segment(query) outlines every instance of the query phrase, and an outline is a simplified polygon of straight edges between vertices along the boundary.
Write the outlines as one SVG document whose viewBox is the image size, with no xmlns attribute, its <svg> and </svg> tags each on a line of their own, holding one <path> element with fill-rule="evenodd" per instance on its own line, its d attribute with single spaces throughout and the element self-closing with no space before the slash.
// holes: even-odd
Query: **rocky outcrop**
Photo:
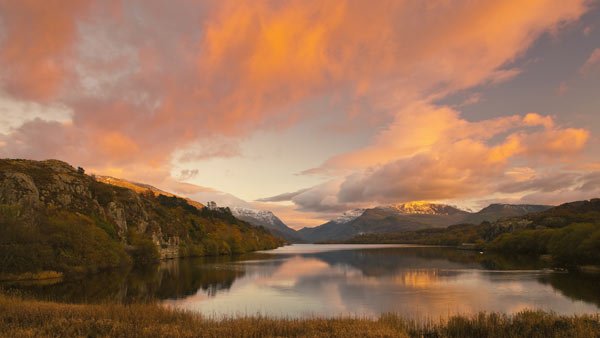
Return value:
<svg viewBox="0 0 600 338">
<path fill-rule="evenodd" d="M 0 174 L 0 203 L 5 204 L 35 205 L 40 202 L 40 194 L 38 189 L 31 177 L 23 173 L 17 172 L 5 172 Z"/>
<path fill-rule="evenodd" d="M 148 234 L 155 243 L 162 258 L 174 258 L 179 257 L 179 237 L 163 233 L 159 223 L 150 219 L 147 209 L 139 194 L 131 190 L 125 189 L 119 190 L 119 196 L 111 196 L 112 188 L 108 188 L 83 172 L 62 161 L 50 160 L 40 162 L 25 160 L 0 160 L 0 204 L 11 205 L 20 205 L 24 211 L 34 213 L 39 209 L 66 209 L 94 215 L 115 225 L 118 237 L 122 242 L 126 242 L 129 229 L 142 234 Z M 100 190 L 104 190 L 105 197 Z"/>
</svg>

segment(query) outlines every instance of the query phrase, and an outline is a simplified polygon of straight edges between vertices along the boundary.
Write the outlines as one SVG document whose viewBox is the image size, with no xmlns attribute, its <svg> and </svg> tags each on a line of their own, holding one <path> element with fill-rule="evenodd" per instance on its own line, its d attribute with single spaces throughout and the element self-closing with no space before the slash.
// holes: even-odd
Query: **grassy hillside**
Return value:
<svg viewBox="0 0 600 338">
<path fill-rule="evenodd" d="M 73 337 L 77 336 L 98 337 L 544 337 L 600 337 L 600 319 L 599 315 L 562 316 L 536 311 L 524 311 L 512 316 L 493 313 L 482 313 L 469 316 L 454 316 L 447 319 L 418 322 L 404 319 L 398 315 L 387 314 L 374 319 L 365 318 L 305 319 L 274 319 L 262 317 L 244 317 L 219 320 L 209 319 L 190 313 L 173 310 L 152 304 L 117 305 L 113 304 L 91 305 L 77 305 L 35 301 L 0 295 L 0 332 L 7 337 Z"/>
<path fill-rule="evenodd" d="M 162 258 L 211 255 L 230 255 L 280 246 L 283 242 L 262 228 L 253 226 L 232 216 L 227 208 L 197 208 L 184 199 L 174 196 L 156 195 L 150 191 L 138 193 L 132 190 L 99 182 L 84 173 L 83 169 L 75 169 L 64 162 L 56 161 L 0 160 L 0 279 L 40 278 L 73 273 L 92 273 L 107 268 L 125 266 L 135 263 L 147 264 Z"/>
</svg>

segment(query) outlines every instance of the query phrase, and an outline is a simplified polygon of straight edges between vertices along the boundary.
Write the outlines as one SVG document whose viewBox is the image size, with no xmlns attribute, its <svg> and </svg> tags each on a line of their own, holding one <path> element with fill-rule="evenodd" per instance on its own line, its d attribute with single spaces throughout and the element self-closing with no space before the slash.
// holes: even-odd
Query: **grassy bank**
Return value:
<svg viewBox="0 0 600 338">
<path fill-rule="evenodd" d="M 258 317 L 234 318 L 217 321 L 189 313 L 167 309 L 157 305 L 149 304 L 120 305 L 116 304 L 86 305 L 64 304 L 23 299 L 19 297 L 0 295 L 0 335 L 8 337 L 71 337 L 75 336 L 98 337 L 319 337 L 546 337 L 600 337 L 600 316 L 560 316 L 542 312 L 524 312 L 511 316 L 499 314 L 480 314 L 467 317 L 454 317 L 442 322 L 418 322 L 406 320 L 396 315 L 384 315 L 376 319 L 356 318 L 324 319 L 273 319 Z"/>
</svg>

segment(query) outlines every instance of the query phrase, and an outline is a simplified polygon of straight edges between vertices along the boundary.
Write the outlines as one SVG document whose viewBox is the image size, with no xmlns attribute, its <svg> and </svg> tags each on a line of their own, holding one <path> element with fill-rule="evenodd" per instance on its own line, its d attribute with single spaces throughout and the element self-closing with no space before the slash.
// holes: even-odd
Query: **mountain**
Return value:
<svg viewBox="0 0 600 338">
<path fill-rule="evenodd" d="M 298 234 L 296 230 L 290 228 L 284 223 L 274 214 L 270 211 L 239 207 L 233 207 L 231 210 L 232 214 L 237 218 L 257 226 L 262 226 L 269 230 L 273 234 L 293 243 L 301 243 L 305 240 Z"/>
<path fill-rule="evenodd" d="M 521 205 L 509 204 L 491 204 L 478 212 L 470 214 L 463 222 L 473 224 L 478 224 L 484 221 L 492 222 L 502 218 L 516 217 L 528 214 L 540 212 L 550 209 L 553 206 L 543 205 L 531 205 L 525 204 Z"/>
<path fill-rule="evenodd" d="M 389 244 L 394 243 L 457 246 L 503 254 L 528 256 L 535 260 L 544 255 L 544 261 L 562 269 L 595 271 L 600 265 L 600 199 L 594 199 L 567 203 L 540 211 L 531 212 L 524 215 L 500 219 L 494 222 L 484 222 L 477 224 L 462 224 L 452 225 L 446 228 L 434 228 L 392 233 L 372 233 L 360 235 L 344 242 L 349 243 L 384 243 Z M 493 205 L 484 209 L 485 213 L 500 212 L 507 209 L 525 212 L 542 208 L 543 206 Z M 496 268 L 492 264 L 489 268 Z"/>
<path fill-rule="evenodd" d="M 213 201 L 220 206 L 229 207 L 236 217 L 256 226 L 263 226 L 274 234 L 292 243 L 300 243 L 304 241 L 296 230 L 289 227 L 271 211 L 257 209 L 250 203 L 231 194 L 208 188 L 199 187 L 186 182 L 188 192 L 184 194 L 191 199 L 199 201 Z"/>
<path fill-rule="evenodd" d="M 275 215 L 271 211 L 254 209 L 251 204 L 233 195 L 212 189 L 185 183 L 184 193 L 187 193 L 188 197 L 183 198 L 190 204 L 198 208 L 204 208 L 203 204 L 197 201 L 215 202 L 218 206 L 229 207 L 233 215 L 237 218 L 245 221 L 255 226 L 263 226 L 274 234 L 290 242 L 297 243 L 303 242 L 302 238 L 299 236 L 295 230 L 290 228 Z M 156 196 L 160 195 L 181 197 L 157 188 L 147 184 L 139 183 L 107 176 L 103 176 L 95 175 L 96 179 L 101 182 L 126 188 L 142 193 L 146 191 L 150 191 Z"/>
<path fill-rule="evenodd" d="M 298 232 L 308 241 L 313 242 L 346 240 L 358 235 L 366 233 L 381 233 L 416 230 L 432 227 L 443 227 L 462 221 L 468 212 L 446 205 L 421 202 L 413 202 L 365 209 L 358 217 L 348 217 L 346 222 L 343 215 L 339 218 L 313 228 L 303 228 Z"/>
<path fill-rule="evenodd" d="M 308 242 L 343 241 L 359 235 L 366 234 L 393 233 L 432 228 L 444 228 L 454 224 L 467 223 L 480 224 L 483 220 L 492 222 L 502 218 L 522 215 L 545 210 L 550 206 L 525 205 L 493 204 L 475 213 L 468 212 L 449 205 L 424 202 L 411 202 L 377 207 L 365 210 L 357 217 L 349 217 L 346 222 L 343 215 L 339 218 L 313 228 L 303 228 L 299 232 Z"/>
<path fill-rule="evenodd" d="M 0 279 L 32 278 L 40 273 L 63 274 L 97 272 L 103 269 L 136 263 L 147 264 L 153 260 L 188 256 L 225 255 L 274 248 L 283 244 L 281 240 L 273 236 L 263 228 L 235 218 L 227 208 L 198 208 L 184 199 L 171 194 L 166 195 L 156 189 L 146 185 L 143 191 L 105 183 L 92 176 L 86 175 L 82 168 L 76 169 L 64 162 L 56 160 L 38 161 L 2 159 L 0 163 L 0 263 Z M 114 179 L 113 183 L 127 181 Z"/>
<path fill-rule="evenodd" d="M 361 216 L 365 211 L 367 209 L 354 209 L 345 212 L 341 215 L 335 219 L 331 220 L 331 222 L 339 224 L 346 223 L 350 222 Z"/>
</svg>

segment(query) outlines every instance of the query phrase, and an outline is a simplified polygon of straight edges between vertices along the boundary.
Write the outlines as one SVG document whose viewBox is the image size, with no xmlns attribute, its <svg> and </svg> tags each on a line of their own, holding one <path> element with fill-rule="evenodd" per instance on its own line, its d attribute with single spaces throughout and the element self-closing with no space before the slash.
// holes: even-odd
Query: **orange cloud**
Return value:
<svg viewBox="0 0 600 338">
<path fill-rule="evenodd" d="M 77 36 L 75 20 L 85 13 L 89 1 L 58 1 L 54 0 L 44 1 L 26 0 L 18 1 L 2 0 L 0 4 L 0 10 L 4 31 L 4 38 L 1 42 L 0 49 L 0 62 L 3 66 L 2 75 L 5 90 L 12 94 L 29 99 L 40 100 L 48 100 L 54 98 L 57 94 L 69 75 L 69 66 L 68 60 Z"/>
<path fill-rule="evenodd" d="M 589 138 L 588 130 L 559 127 L 552 117 L 531 113 L 475 122 L 462 119 L 457 112 L 449 108 L 420 103 L 398 113 L 403 120 L 397 121 L 377 136 L 372 146 L 338 156 L 324 163 L 316 172 L 328 172 L 337 178 L 328 183 L 301 191 L 288 197 L 301 209 L 323 211 L 344 210 L 376 203 L 391 203 L 416 200 L 444 200 L 480 197 L 503 191 L 512 193 L 545 188 L 559 184 L 560 188 L 575 183 L 572 175 L 566 176 L 569 180 L 538 180 L 536 171 L 528 167 L 526 173 L 522 169 L 522 163 L 536 166 L 540 160 L 549 161 L 556 165 L 562 158 L 570 162 L 581 153 Z"/>
<path fill-rule="evenodd" d="M 361 121 L 393 121 L 389 126 L 376 125 L 383 130 L 371 146 L 332 158 L 321 169 L 335 172 L 360 169 L 375 167 L 382 172 L 424 170 L 429 175 L 440 175 L 439 185 L 453 191 L 454 181 L 464 184 L 475 182 L 473 174 L 483 160 L 486 172 L 502 172 L 503 163 L 520 154 L 547 153 L 547 149 L 528 146 L 535 139 L 559 154 L 575 152 L 585 144 L 585 132 L 577 129 L 565 130 L 549 125 L 547 118 L 535 115 L 523 118 L 517 115 L 477 122 L 462 120 L 458 112 L 445 107 L 431 107 L 432 100 L 477 85 L 508 80 L 520 72 L 508 64 L 523 53 L 540 35 L 579 18 L 588 8 L 586 1 L 514 0 L 483 2 L 461 1 L 379 1 L 370 3 L 350 1 L 327 2 L 295 0 L 277 2 L 259 1 L 178 2 L 174 4 L 153 0 L 137 3 L 117 1 L 0 1 L 2 36 L 0 43 L 0 87 L 16 100 L 62 103 L 74 112 L 71 123 L 27 121 L 8 135 L 0 137 L 2 157 L 58 157 L 99 171 L 120 168 L 126 173 L 156 180 L 143 172 L 148 169 L 167 177 L 174 156 L 185 151 L 194 159 L 236 154 L 235 142 L 260 129 L 281 129 L 316 116 L 312 103 L 317 100 L 325 101 L 323 111 L 342 111 L 344 115 L 331 117 L 341 125 L 348 117 Z M 544 127 L 538 136 L 514 136 L 513 143 L 491 144 L 489 134 L 498 136 L 525 127 Z M 334 206 L 339 196 L 328 193 L 318 203 Z M 420 186 L 432 197 L 434 189 L 421 181 Z M 211 147 L 211 140 L 234 140 Z M 341 184 L 325 184 L 328 192 Z M 189 149 L 208 143 L 209 149 Z M 463 159 L 465 164 L 455 165 L 453 159 Z M 391 195 L 366 192 L 365 196 Z M 363 182 L 370 175 L 362 172 Z"/>
</svg>

